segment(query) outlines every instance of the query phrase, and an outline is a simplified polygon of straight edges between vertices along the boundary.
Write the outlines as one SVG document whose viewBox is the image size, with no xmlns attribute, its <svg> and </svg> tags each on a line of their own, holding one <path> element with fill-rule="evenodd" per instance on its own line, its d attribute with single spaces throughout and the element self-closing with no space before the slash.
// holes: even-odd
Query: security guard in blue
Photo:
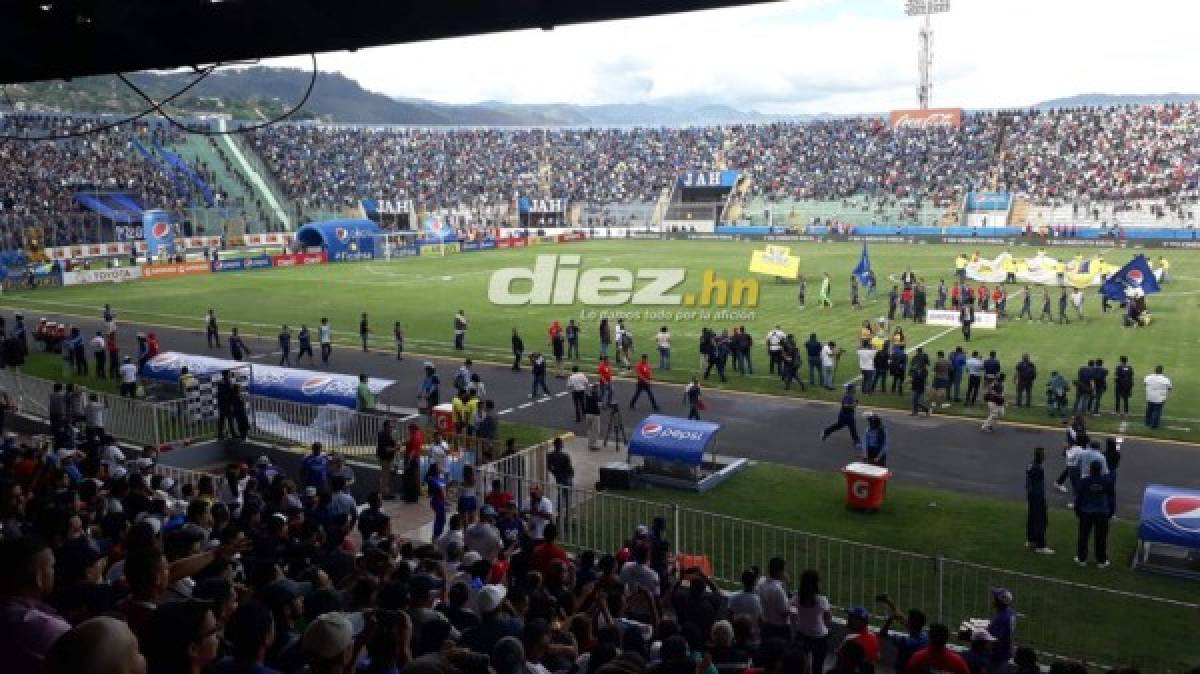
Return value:
<svg viewBox="0 0 1200 674">
<path fill-rule="evenodd" d="M 1034 549 L 1038 554 L 1053 554 L 1053 550 L 1046 546 L 1046 535 L 1048 520 L 1048 513 L 1045 489 L 1045 474 L 1043 466 L 1045 457 L 1045 451 L 1043 447 L 1036 447 L 1032 462 L 1027 467 L 1025 475 L 1025 487 L 1027 502 L 1026 547 Z"/>
<path fill-rule="evenodd" d="M 883 467 L 887 465 L 887 458 L 889 446 L 888 434 L 880 416 L 872 411 L 866 414 L 868 426 L 863 439 L 863 452 L 867 463 Z"/>
<path fill-rule="evenodd" d="M 278 336 L 278 341 L 281 353 L 280 358 L 279 365 L 283 366 L 285 365 L 291 367 L 290 354 L 292 335 L 290 330 L 287 325 L 283 325 Z"/>
<path fill-rule="evenodd" d="M 1080 481 L 1074 504 L 1074 511 L 1079 523 L 1077 547 L 1075 561 L 1078 566 L 1087 566 L 1089 536 L 1094 532 L 1095 536 L 1095 554 L 1098 568 L 1107 568 L 1109 564 L 1107 552 L 1107 542 L 1109 523 L 1115 512 L 1115 490 L 1111 478 L 1103 474 L 1104 468 L 1103 462 L 1096 461 L 1089 465 L 1089 474 Z"/>
<path fill-rule="evenodd" d="M 843 428 L 847 428 L 856 447 L 860 447 L 860 440 L 856 427 L 855 412 L 857 405 L 854 383 L 847 383 L 836 422 L 823 430 L 821 434 L 822 443 L 833 433 Z"/>
</svg>

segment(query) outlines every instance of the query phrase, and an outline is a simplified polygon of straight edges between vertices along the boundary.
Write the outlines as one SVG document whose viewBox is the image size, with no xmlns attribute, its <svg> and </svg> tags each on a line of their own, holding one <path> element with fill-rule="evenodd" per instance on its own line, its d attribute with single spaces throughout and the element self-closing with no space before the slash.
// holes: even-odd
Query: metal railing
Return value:
<svg viewBox="0 0 1200 674">
<path fill-rule="evenodd" d="M 337 451 L 350 456 L 369 456 L 374 454 L 377 437 L 387 416 L 361 413 L 337 406 L 319 406 L 248 395 L 246 401 L 249 438 L 276 445 L 306 447 L 320 441 L 328 451 Z M 158 446 L 165 444 L 185 445 L 218 438 L 219 430 L 216 416 L 203 413 L 186 399 L 159 401 L 130 398 L 88 390 L 88 395 L 95 394 L 106 408 L 105 430 L 117 438 L 134 444 Z M 10 368 L 0 370 L 0 391 L 7 392 L 18 410 L 43 418 L 48 417 L 48 402 L 55 382 L 22 374 Z M 395 432 L 398 441 L 403 442 L 407 424 L 397 422 Z"/>
<path fill-rule="evenodd" d="M 578 487 L 562 487 L 547 477 L 544 463 L 546 451 L 544 446 L 501 459 L 481 469 L 484 486 L 498 478 L 512 494 L 526 494 L 536 484 L 557 504 L 561 544 L 576 550 L 616 551 L 624 545 L 638 525 L 650 525 L 657 516 L 665 519 L 675 553 L 701 557 L 711 566 L 713 578 L 727 587 L 740 587 L 741 572 L 753 564 L 764 569 L 772 556 L 785 559 L 787 577 L 795 581 L 806 568 L 819 572 L 822 591 L 836 607 L 874 606 L 878 594 L 888 593 L 900 606 L 923 609 L 932 622 L 944 622 L 954 629 L 964 620 L 991 618 L 991 588 L 1004 587 L 1013 593 L 1018 614 L 1016 644 L 1036 649 L 1044 659 L 1074 659 L 1096 666 L 1136 665 L 1144 672 L 1183 672 L 1195 665 L 1196 654 L 1178 646 L 1195 643 L 1193 630 L 1200 613 L 1200 604 L 1073 582 L 923 553 L 893 549 L 694 509 Z M 1156 625 L 1152 638 L 1129 639 L 1129 626 L 1138 622 Z"/>
</svg>

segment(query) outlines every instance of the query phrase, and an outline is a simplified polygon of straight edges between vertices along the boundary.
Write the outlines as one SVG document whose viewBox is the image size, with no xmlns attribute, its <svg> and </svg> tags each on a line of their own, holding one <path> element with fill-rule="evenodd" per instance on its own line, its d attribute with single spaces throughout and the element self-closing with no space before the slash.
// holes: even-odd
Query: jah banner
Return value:
<svg viewBox="0 0 1200 674">
<path fill-rule="evenodd" d="M 750 272 L 790 279 L 796 279 L 799 274 L 799 259 L 791 255 L 789 247 L 782 246 L 768 245 L 765 250 L 753 252 L 749 268 Z"/>
</svg>

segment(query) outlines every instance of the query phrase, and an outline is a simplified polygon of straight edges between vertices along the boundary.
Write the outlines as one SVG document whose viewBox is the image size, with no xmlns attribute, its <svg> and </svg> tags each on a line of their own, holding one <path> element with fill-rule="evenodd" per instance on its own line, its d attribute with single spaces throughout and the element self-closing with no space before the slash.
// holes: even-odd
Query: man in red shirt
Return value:
<svg viewBox="0 0 1200 674">
<path fill-rule="evenodd" d="M 597 371 L 600 386 L 599 395 L 600 399 L 606 404 L 611 403 L 613 390 L 612 389 L 613 371 L 609 362 L 607 356 L 601 356 Z"/>
<path fill-rule="evenodd" d="M 484 503 L 493 507 L 498 512 L 503 510 L 508 504 L 513 502 L 513 495 L 503 489 L 501 480 L 497 479 L 492 481 L 491 490 L 484 496 Z"/>
<path fill-rule="evenodd" d="M 854 607 L 847 610 L 847 634 L 846 641 L 854 640 L 861 646 L 864 652 L 866 662 L 873 666 L 877 665 L 879 661 L 880 647 L 877 635 L 869 629 L 870 614 L 864 607 Z"/>
<path fill-rule="evenodd" d="M 556 544 L 557 526 L 552 522 L 546 524 L 543 530 L 543 542 L 537 545 L 532 552 L 531 564 L 533 568 L 543 574 L 547 572 L 553 560 L 561 560 L 564 565 L 571 566 L 571 561 L 564 549 Z"/>
<path fill-rule="evenodd" d="M 639 362 L 635 368 L 637 379 L 635 394 L 630 402 L 630 409 L 635 409 L 636 403 L 644 391 L 646 393 L 652 405 L 653 411 L 658 412 L 660 410 L 650 385 L 652 378 L 652 371 L 648 362 L 648 358 L 647 354 L 642 354 Z"/>
<path fill-rule="evenodd" d="M 970 670 L 963 658 L 946 647 L 949 639 L 949 630 L 944 624 L 935 624 L 930 626 L 929 633 L 930 642 L 928 646 L 917 651 L 908 661 L 904 674 L 929 674 L 933 672 L 949 672 L 955 674 L 969 674 Z"/>
<path fill-rule="evenodd" d="M 420 482 L 420 458 L 422 454 L 424 445 L 424 435 L 419 425 L 410 422 L 408 436 L 405 442 L 405 458 L 402 488 L 404 502 L 415 503 L 419 500 Z"/>
</svg>

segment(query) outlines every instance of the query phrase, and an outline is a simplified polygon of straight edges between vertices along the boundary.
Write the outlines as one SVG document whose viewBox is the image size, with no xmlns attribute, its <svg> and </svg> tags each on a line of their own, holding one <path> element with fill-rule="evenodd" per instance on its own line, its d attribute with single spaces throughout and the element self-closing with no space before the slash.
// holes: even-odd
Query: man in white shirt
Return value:
<svg viewBox="0 0 1200 674">
<path fill-rule="evenodd" d="M 120 378 L 120 392 L 122 396 L 134 398 L 136 394 L 138 367 L 132 363 L 131 357 L 126 356 L 119 370 Z"/>
<path fill-rule="evenodd" d="M 775 373 L 778 367 L 782 366 L 782 342 L 786 335 L 778 325 L 768 333 L 766 337 L 766 341 L 769 359 L 769 373 Z"/>
<path fill-rule="evenodd" d="M 1079 288 L 1075 288 L 1071 296 L 1071 301 L 1077 315 L 1077 317 L 1081 322 L 1084 318 L 1084 296 L 1083 291 Z"/>
<path fill-rule="evenodd" d="M 1163 374 L 1163 366 L 1157 365 L 1153 374 L 1148 375 L 1144 378 L 1145 394 L 1147 404 L 1144 421 L 1145 425 L 1151 428 L 1158 428 L 1160 423 L 1163 410 L 1166 401 L 1173 387 L 1171 380 Z"/>
<path fill-rule="evenodd" d="M 579 371 L 579 366 L 572 366 L 572 373 L 567 379 L 566 385 L 572 396 L 574 407 L 576 424 L 584 420 L 586 395 L 589 386 L 589 382 L 586 375 Z"/>
<path fill-rule="evenodd" d="M 835 352 L 836 344 L 832 341 L 823 346 L 820 354 L 822 370 L 823 386 L 828 390 L 833 390 L 833 377 L 835 365 Z"/>
<path fill-rule="evenodd" d="M 94 337 L 89 342 L 93 352 L 93 356 L 96 366 L 96 374 L 97 378 L 104 378 L 106 373 L 106 342 L 103 335 L 99 332 L 96 332 Z"/>
<path fill-rule="evenodd" d="M 323 364 L 327 364 L 332 350 L 332 331 L 327 318 L 322 318 L 318 330 L 318 336 Z"/>
<path fill-rule="evenodd" d="M 874 379 L 874 359 L 876 354 L 875 350 L 871 348 L 869 342 L 863 344 L 856 352 L 858 357 L 860 373 L 862 377 L 862 392 L 867 395 L 873 391 Z"/>
<path fill-rule="evenodd" d="M 659 355 L 659 370 L 671 370 L 671 336 L 666 326 L 662 326 L 655 337 L 656 342 Z"/>
<path fill-rule="evenodd" d="M 102 464 L 106 463 L 111 466 L 120 465 L 125 462 L 126 456 L 116 444 L 114 439 L 110 436 L 107 436 L 103 439 L 107 442 L 100 450 L 97 457 Z"/>
<path fill-rule="evenodd" d="M 330 513 L 334 515 L 345 515 L 349 516 L 351 521 L 355 520 L 357 516 L 357 504 L 352 495 L 348 492 L 346 483 L 344 477 L 337 475 L 333 475 L 330 480 L 330 484 L 332 491 L 330 509 Z"/>
<path fill-rule="evenodd" d="M 791 608 L 785 583 L 785 561 L 778 557 L 769 559 L 767 576 L 760 579 L 756 590 L 762 606 L 763 623 L 761 635 L 763 639 L 774 638 L 791 639 L 789 620 Z"/>
<path fill-rule="evenodd" d="M 496 509 L 491 505 L 484 505 L 480 512 L 480 520 L 467 527 L 463 535 L 466 549 L 477 553 L 484 559 L 494 562 L 504 548 L 503 539 L 494 523 L 496 516 Z"/>
<path fill-rule="evenodd" d="M 639 588 L 643 588 L 653 597 L 659 597 L 661 587 L 658 573 L 648 566 L 649 549 L 644 545 L 635 545 L 633 549 L 633 560 L 623 565 L 619 574 L 619 579 L 626 588 L 626 592 L 632 592 Z"/>
<path fill-rule="evenodd" d="M 439 431 L 435 431 L 433 440 L 430 446 L 430 460 L 436 464 L 443 475 L 449 476 L 449 448 L 447 442 Z"/>
<path fill-rule="evenodd" d="M 543 495 L 540 486 L 536 484 L 530 487 L 530 494 L 523 510 L 528 519 L 527 523 L 529 536 L 535 541 L 541 541 L 544 537 L 543 533 L 546 525 L 554 520 L 555 513 L 552 501 Z"/>
</svg>

